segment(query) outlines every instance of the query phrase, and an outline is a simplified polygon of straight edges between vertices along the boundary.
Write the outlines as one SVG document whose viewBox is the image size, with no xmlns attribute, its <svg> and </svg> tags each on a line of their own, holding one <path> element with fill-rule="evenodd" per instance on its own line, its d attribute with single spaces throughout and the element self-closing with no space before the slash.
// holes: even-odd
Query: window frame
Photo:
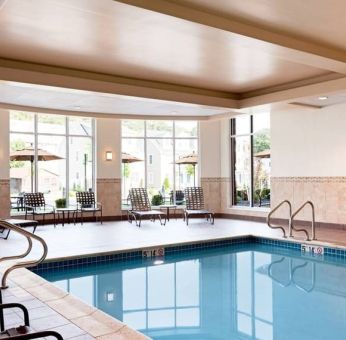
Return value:
<svg viewBox="0 0 346 340">
<path fill-rule="evenodd" d="M 65 156 L 66 154 L 65 163 L 65 168 L 66 174 L 65 173 L 66 183 L 65 182 L 66 191 L 65 196 L 68 206 L 69 202 L 70 180 L 70 173 L 69 169 L 70 161 L 70 147 L 69 143 L 71 138 L 88 138 L 91 140 L 92 150 L 92 172 L 91 176 L 92 180 L 92 189 L 95 193 L 96 183 L 96 158 L 95 160 L 96 150 L 95 140 L 96 123 L 95 118 L 89 117 L 83 117 L 91 119 L 91 136 L 84 135 L 72 134 L 69 133 L 69 125 L 70 117 L 80 117 L 78 116 L 74 116 L 62 115 L 65 124 L 64 133 L 57 133 L 39 132 L 38 126 L 39 120 L 39 115 L 43 114 L 48 114 L 55 115 L 52 113 L 46 112 L 42 113 L 23 111 L 30 114 L 34 116 L 34 127 L 33 132 L 27 132 L 18 131 L 10 129 L 9 134 L 28 135 L 33 136 L 35 156 L 34 157 L 34 183 L 33 192 L 38 192 L 39 183 L 38 172 L 38 146 L 39 136 L 65 137 Z M 14 112 L 19 110 L 13 110 Z M 10 118 L 11 120 L 11 113 Z"/>
<path fill-rule="evenodd" d="M 255 188 L 254 187 L 254 136 L 257 132 L 254 132 L 254 115 L 252 114 L 247 116 L 250 121 L 249 128 L 249 132 L 246 133 L 236 134 L 236 117 L 230 119 L 230 123 L 229 127 L 230 131 L 230 162 L 231 166 L 230 170 L 231 184 L 231 206 L 235 208 L 262 208 L 255 206 L 254 197 Z M 236 159 L 236 139 L 240 137 L 250 137 L 250 189 L 249 206 L 240 206 L 236 204 L 237 200 L 236 179 L 235 173 Z"/>
<path fill-rule="evenodd" d="M 144 141 L 144 187 L 148 190 L 148 174 L 149 156 L 147 152 L 147 140 L 172 140 L 173 144 L 172 153 L 173 151 L 173 196 L 174 200 L 173 204 L 175 204 L 176 180 L 176 151 L 176 142 L 179 140 L 195 140 L 197 143 L 197 147 L 198 163 L 200 159 L 199 152 L 199 144 L 200 138 L 199 134 L 200 130 L 200 126 L 199 121 L 193 120 L 189 120 L 197 123 L 197 129 L 196 136 L 176 137 L 176 120 L 168 120 L 173 122 L 172 132 L 172 136 L 166 137 L 159 136 L 159 137 L 148 136 L 147 130 L 147 124 L 148 120 L 141 120 L 144 124 L 143 136 L 123 136 L 122 125 L 121 126 L 121 152 L 125 151 L 122 148 L 124 139 L 131 140 L 135 140 L 135 139 Z M 196 183 L 198 186 L 200 182 L 200 169 L 197 174 Z M 124 199 L 123 194 L 123 186 L 121 186 L 121 202 Z M 121 176 L 123 182 L 123 173 Z M 124 120 L 129 120 L 128 118 Z M 150 120 L 155 120 L 154 118 Z"/>
</svg>

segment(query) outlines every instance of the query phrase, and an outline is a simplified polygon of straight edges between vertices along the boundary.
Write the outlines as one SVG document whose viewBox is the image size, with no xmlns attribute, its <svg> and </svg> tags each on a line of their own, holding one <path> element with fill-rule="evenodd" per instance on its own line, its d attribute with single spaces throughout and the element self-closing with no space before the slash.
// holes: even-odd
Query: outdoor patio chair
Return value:
<svg viewBox="0 0 346 340">
<path fill-rule="evenodd" d="M 91 192 L 88 191 L 84 192 L 76 192 L 77 210 L 80 212 L 81 216 L 81 223 L 83 224 L 84 213 L 93 213 L 93 217 L 95 217 L 95 221 L 97 221 L 97 215 L 95 214 L 99 213 L 100 215 L 100 220 L 101 224 L 103 223 L 103 219 L 102 204 L 98 202 L 96 202 L 94 192 Z"/>
<path fill-rule="evenodd" d="M 24 202 L 25 218 L 26 220 L 28 216 L 28 215 L 32 214 L 32 219 L 35 220 L 40 221 L 35 217 L 41 215 L 42 217 L 41 221 L 43 225 L 44 223 L 46 214 L 47 215 L 53 214 L 54 225 L 55 227 L 56 223 L 55 209 L 52 205 L 46 204 L 44 196 L 44 194 L 39 192 L 40 193 L 25 193 L 23 197 Z"/>
<path fill-rule="evenodd" d="M 204 200 L 203 191 L 201 187 L 189 187 L 185 189 L 185 193 L 186 207 L 184 214 L 184 220 L 186 220 L 186 224 L 188 225 L 190 216 L 203 216 L 207 218 L 207 220 L 210 220 L 211 224 L 214 224 L 214 214 L 204 208 Z"/>
<path fill-rule="evenodd" d="M 185 196 L 183 191 L 181 190 L 176 190 L 175 193 L 175 204 L 178 205 L 183 205 L 185 201 Z M 173 204 L 174 204 L 174 193 L 172 190 L 170 193 L 170 203 Z"/>
<path fill-rule="evenodd" d="M 166 213 L 156 210 L 152 210 L 151 206 L 146 189 L 142 188 L 133 188 L 129 190 L 129 195 L 131 204 L 131 208 L 128 212 L 128 220 L 131 224 L 133 219 L 139 228 L 141 225 L 142 218 L 150 218 L 151 221 L 155 222 L 155 218 L 158 217 L 161 225 L 166 225 Z M 164 217 L 164 224 L 162 221 L 162 217 Z"/>
</svg>

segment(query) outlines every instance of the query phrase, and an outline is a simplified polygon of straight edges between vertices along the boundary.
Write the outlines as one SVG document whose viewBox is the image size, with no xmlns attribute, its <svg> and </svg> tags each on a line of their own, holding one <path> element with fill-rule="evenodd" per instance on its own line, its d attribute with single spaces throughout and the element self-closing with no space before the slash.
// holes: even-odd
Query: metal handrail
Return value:
<svg viewBox="0 0 346 340">
<path fill-rule="evenodd" d="M 303 268 L 307 266 L 309 262 L 305 262 L 304 264 L 296 266 L 292 271 L 291 275 L 292 277 L 292 281 L 297 288 L 307 293 L 309 293 L 313 291 L 315 287 L 316 273 L 315 263 L 311 263 L 312 265 L 311 288 L 307 289 L 300 285 L 296 283 L 294 276 L 297 269 Z"/>
<path fill-rule="evenodd" d="M 289 281 L 286 283 L 282 283 L 280 280 L 276 279 L 272 273 L 272 266 L 275 264 L 281 263 L 287 258 L 283 257 L 280 260 L 274 261 L 269 264 L 268 269 L 268 275 L 271 279 L 277 283 L 282 287 L 287 287 L 291 285 L 292 279 L 291 274 L 292 270 L 291 266 L 292 267 L 291 261 L 289 261 Z"/>
<path fill-rule="evenodd" d="M 4 220 L 0 220 L 0 225 L 6 228 L 17 232 L 27 238 L 28 244 L 28 248 L 23 254 L 11 256 L 7 256 L 2 258 L 0 258 L 0 262 L 9 260 L 20 259 L 25 257 L 31 252 L 32 248 L 32 238 L 38 241 L 42 244 L 43 248 L 43 253 L 41 257 L 37 260 L 26 261 L 17 263 L 7 269 L 6 270 L 3 275 L 0 289 L 5 289 L 9 286 L 6 284 L 8 275 L 14 270 L 20 268 L 25 268 L 35 266 L 43 261 L 46 257 L 48 253 L 48 247 L 44 239 L 15 225 L 8 222 Z"/>
<path fill-rule="evenodd" d="M 290 215 L 289 221 L 289 225 L 291 224 L 292 206 L 289 200 L 284 200 L 281 202 L 275 207 L 271 210 L 267 217 L 267 224 L 270 228 L 275 229 L 281 229 L 283 232 L 283 237 L 286 238 L 286 232 L 283 226 L 271 224 L 270 220 L 273 213 L 277 211 L 282 205 L 287 204 L 288 204 L 289 208 L 289 217 Z"/>
<path fill-rule="evenodd" d="M 315 223 L 315 209 L 314 205 L 311 201 L 307 201 L 301 205 L 291 216 L 290 222 L 289 225 L 289 237 L 293 237 L 292 233 L 295 231 L 300 232 L 304 232 L 306 235 L 306 240 L 309 241 L 309 234 L 307 230 L 308 229 L 300 229 L 294 228 L 293 221 L 294 219 L 298 214 L 300 212 L 308 205 L 311 207 L 312 213 L 311 225 L 312 231 L 312 236 L 311 240 L 316 240 Z"/>
</svg>

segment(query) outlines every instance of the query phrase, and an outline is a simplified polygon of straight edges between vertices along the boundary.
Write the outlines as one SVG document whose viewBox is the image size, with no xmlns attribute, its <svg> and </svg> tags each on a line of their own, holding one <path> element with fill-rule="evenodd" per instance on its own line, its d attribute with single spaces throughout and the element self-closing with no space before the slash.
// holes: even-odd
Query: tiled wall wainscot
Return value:
<svg viewBox="0 0 346 340">
<path fill-rule="evenodd" d="M 10 215 L 10 180 L 8 179 L 0 179 L 0 218 L 8 218 Z"/>
<path fill-rule="evenodd" d="M 291 201 L 293 205 L 293 211 L 307 200 L 311 200 L 315 204 L 316 221 L 327 223 L 346 224 L 346 177 L 271 177 L 271 206 L 273 207 L 286 198 Z M 298 219 L 305 220 L 311 218 L 311 212 L 308 208 L 299 215 Z M 276 216 L 283 218 L 288 215 L 286 211 L 283 211 Z"/>
<path fill-rule="evenodd" d="M 100 178 L 97 180 L 97 200 L 102 204 L 103 210 L 103 216 L 121 216 L 121 178 L 104 179 Z"/>
<path fill-rule="evenodd" d="M 223 178 L 217 177 L 214 178 L 212 177 L 208 178 L 201 178 L 201 185 L 203 189 L 204 196 L 205 202 L 205 207 L 215 213 L 219 213 L 221 211 L 221 207 L 222 197 L 221 188 L 224 184 L 223 182 Z"/>
</svg>

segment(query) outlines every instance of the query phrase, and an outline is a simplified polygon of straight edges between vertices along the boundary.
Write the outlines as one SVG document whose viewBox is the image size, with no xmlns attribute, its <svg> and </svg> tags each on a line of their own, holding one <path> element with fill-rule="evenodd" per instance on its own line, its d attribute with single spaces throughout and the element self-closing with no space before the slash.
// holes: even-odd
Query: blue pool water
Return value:
<svg viewBox="0 0 346 340">
<path fill-rule="evenodd" d="M 346 339 L 346 267 L 343 259 L 330 256 L 313 258 L 301 255 L 300 251 L 253 243 L 229 246 L 217 249 L 205 249 L 192 252 L 165 256 L 164 260 L 150 259 L 84 265 L 80 267 L 46 270 L 39 274 L 63 289 L 144 333 L 154 339 L 260 339 L 269 340 Z"/>
</svg>

